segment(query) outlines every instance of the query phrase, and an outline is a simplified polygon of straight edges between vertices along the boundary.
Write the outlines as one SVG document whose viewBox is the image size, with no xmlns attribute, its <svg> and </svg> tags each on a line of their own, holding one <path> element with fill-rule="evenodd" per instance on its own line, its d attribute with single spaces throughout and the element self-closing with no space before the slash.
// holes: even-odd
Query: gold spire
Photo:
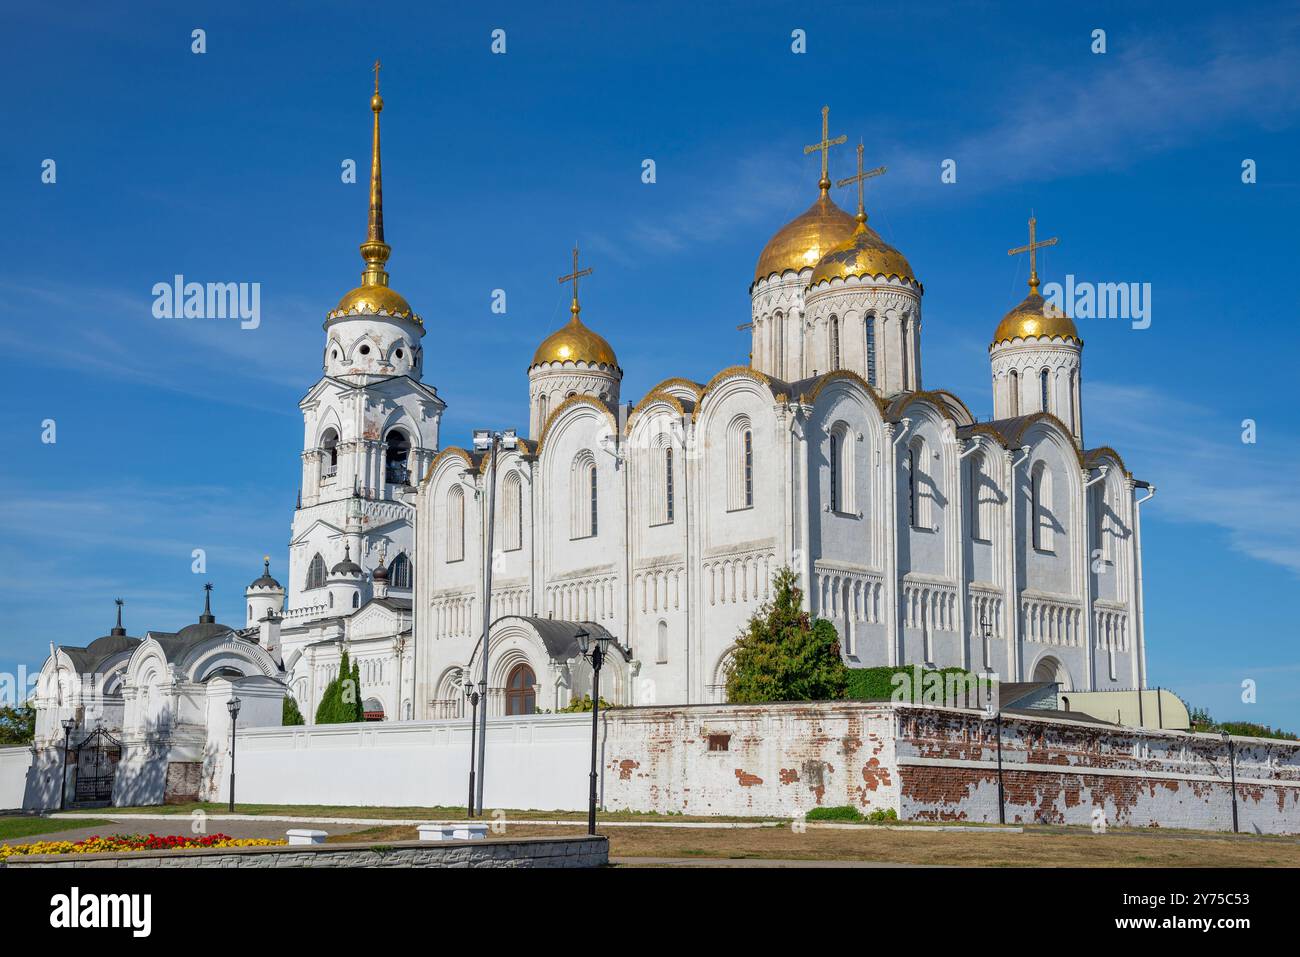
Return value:
<svg viewBox="0 0 1300 957">
<path fill-rule="evenodd" d="M 857 148 L 857 166 L 858 170 L 857 175 L 840 180 L 836 185 L 841 188 L 852 182 L 858 182 L 858 204 L 857 221 L 861 227 L 866 224 L 867 220 L 864 203 L 864 184 L 866 179 L 875 177 L 885 174 L 887 168 L 883 166 L 864 172 L 863 163 L 864 146 L 861 142 Z"/>
<path fill-rule="evenodd" d="M 1029 244 L 1008 250 L 1008 255 L 1015 255 L 1029 251 L 1031 269 L 1029 283 L 1031 293 L 1036 293 L 1039 285 L 1039 279 L 1036 270 L 1036 249 L 1056 245 L 1060 237 L 1054 237 L 1040 242 L 1036 242 L 1036 220 L 1031 210 L 1031 216 L 1028 222 L 1029 228 Z"/>
<path fill-rule="evenodd" d="M 384 267 L 392 249 L 384 242 L 380 137 L 380 114 L 383 108 L 383 100 L 379 92 L 379 73 L 381 64 L 378 58 L 372 68 L 375 75 L 375 87 L 371 102 L 373 117 L 372 163 L 371 171 L 367 239 L 359 248 L 367 266 L 363 275 L 363 285 L 375 285 L 386 286 L 389 280 Z"/>
<path fill-rule="evenodd" d="M 818 143 L 804 146 L 804 154 L 807 155 L 820 150 L 822 154 L 821 161 L 821 177 L 819 183 L 819 187 L 824 195 L 828 194 L 831 184 L 828 174 L 828 152 L 832 146 L 844 144 L 847 140 L 847 135 L 842 135 L 834 139 L 829 139 L 828 128 L 828 121 L 829 107 L 824 105 L 822 109 L 822 140 Z"/>
<path fill-rule="evenodd" d="M 375 75 L 374 92 L 371 99 L 373 118 L 372 151 L 367 238 L 359 247 L 365 264 L 361 285 L 347 293 L 331 315 L 367 313 L 379 313 L 406 318 L 421 325 L 421 318 L 414 313 L 405 299 L 389 287 L 389 277 L 385 267 L 392 249 L 384 240 L 380 138 L 380 116 L 384 103 L 379 91 L 379 73 L 382 63 L 377 59 L 372 68 Z"/>
<path fill-rule="evenodd" d="M 573 250 L 573 271 L 569 274 L 558 278 L 559 283 L 573 282 L 573 296 L 570 309 L 572 316 L 572 321 L 577 322 L 580 311 L 578 292 L 578 281 L 582 277 L 592 274 L 593 268 L 579 269 L 579 250 L 576 241 Z"/>
</svg>

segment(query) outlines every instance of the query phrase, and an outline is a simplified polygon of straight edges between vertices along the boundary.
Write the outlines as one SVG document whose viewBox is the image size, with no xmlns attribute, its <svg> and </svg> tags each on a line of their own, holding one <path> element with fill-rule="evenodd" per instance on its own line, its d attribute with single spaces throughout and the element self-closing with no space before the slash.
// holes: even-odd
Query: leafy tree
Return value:
<svg viewBox="0 0 1300 957">
<path fill-rule="evenodd" d="M 361 720 L 359 669 L 353 667 L 348 652 L 344 650 L 341 656 L 338 676 L 326 686 L 316 713 L 316 724 L 349 723 Z"/>
<path fill-rule="evenodd" d="M 296 701 L 293 697 L 287 695 L 283 700 L 282 713 L 282 726 L 304 725 L 305 721 Z"/>
<path fill-rule="evenodd" d="M 802 608 L 802 590 L 796 585 L 797 577 L 789 567 L 777 571 L 773 579 L 774 598 L 759 608 L 737 640 L 726 682 L 728 702 L 739 703 L 843 699 L 846 693 L 848 670 L 842 660 L 838 638 L 833 625 L 825 620 L 813 621 L 809 613 Z"/>
<path fill-rule="evenodd" d="M 1197 707 L 1191 711 L 1190 716 L 1193 731 L 1212 733 L 1226 732 L 1233 736 L 1254 737 L 1288 740 L 1300 740 L 1296 734 L 1282 729 L 1250 722 L 1234 721 L 1216 722 L 1206 708 Z"/>
<path fill-rule="evenodd" d="M 0 747 L 20 746 L 31 743 L 34 738 L 36 711 L 30 703 L 25 703 L 15 706 L 0 706 Z"/>
</svg>

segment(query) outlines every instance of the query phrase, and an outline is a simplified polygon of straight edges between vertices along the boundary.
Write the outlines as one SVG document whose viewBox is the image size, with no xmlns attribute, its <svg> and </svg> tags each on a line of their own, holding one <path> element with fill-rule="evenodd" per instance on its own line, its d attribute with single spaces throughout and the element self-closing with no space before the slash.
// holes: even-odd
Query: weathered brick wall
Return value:
<svg viewBox="0 0 1300 957">
<path fill-rule="evenodd" d="M 388 866 L 432 868 L 502 867 L 519 868 L 573 868 L 605 866 L 608 862 L 608 840 L 604 837 L 582 837 L 512 841 L 481 841 L 442 843 L 400 842 L 380 848 L 358 844 L 332 844 L 295 848 L 242 848 L 148 853 L 142 852 L 95 855 L 49 855 L 10 858 L 6 866 L 13 868 L 33 867 L 102 868 L 140 867 L 197 868 L 371 867 Z"/>
<path fill-rule="evenodd" d="M 816 806 L 852 805 L 866 811 L 898 807 L 899 795 L 893 755 L 894 715 L 889 705 L 825 702 L 738 706 L 705 706 L 623 709 L 610 713 L 604 747 L 604 804 L 607 808 L 703 814 L 797 816 Z"/>
<path fill-rule="evenodd" d="M 1099 810 L 1107 826 L 1151 826 L 1230 830 L 1232 826 L 1232 791 L 1227 745 L 1216 735 L 1124 729 L 1058 720 L 1038 720 L 1004 714 L 1002 725 L 1003 786 L 1007 823 L 1093 824 Z M 898 709 L 897 771 L 900 782 L 900 816 L 911 820 L 998 821 L 997 733 L 995 723 L 977 712 L 902 707 Z M 1300 833 L 1300 743 L 1242 738 L 1234 742 L 1239 826 L 1243 832 Z"/>
</svg>

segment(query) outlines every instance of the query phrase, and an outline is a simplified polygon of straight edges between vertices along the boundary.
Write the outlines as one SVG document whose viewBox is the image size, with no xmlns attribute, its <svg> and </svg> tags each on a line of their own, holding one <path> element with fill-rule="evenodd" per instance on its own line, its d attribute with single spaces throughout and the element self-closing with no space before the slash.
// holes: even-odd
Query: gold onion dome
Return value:
<svg viewBox="0 0 1300 957">
<path fill-rule="evenodd" d="M 601 364 L 617 368 L 616 355 L 608 341 L 581 322 L 577 311 L 573 311 L 570 321 L 546 337 L 536 350 L 530 368 L 546 363 L 585 362 L 594 365 Z"/>
<path fill-rule="evenodd" d="M 1038 283 L 1036 278 L 1030 283 L 1031 293 L 1019 304 L 1004 316 L 994 333 L 993 346 L 1017 339 L 1048 338 L 1060 338 L 1081 343 L 1075 324 L 1064 312 L 1046 300 L 1037 291 Z"/>
<path fill-rule="evenodd" d="M 816 265 L 809 286 L 814 287 L 824 281 L 853 277 L 864 278 L 881 276 L 900 279 L 906 282 L 917 282 L 911 267 L 902 253 L 889 245 L 867 224 L 865 215 L 861 215 L 857 227 L 849 237 L 826 253 Z"/>
<path fill-rule="evenodd" d="M 797 272 L 816 266 L 826 252 L 847 240 L 853 235 L 855 224 L 853 217 L 837 206 L 829 197 L 829 181 L 824 181 L 825 185 L 816 201 L 803 213 L 782 227 L 769 241 L 760 255 L 755 271 L 755 283 L 774 274 L 780 275 L 789 270 Z"/>
<path fill-rule="evenodd" d="M 371 100 L 373 116 L 372 163 L 367 238 L 359 247 L 366 267 L 362 275 L 362 284 L 345 294 L 331 315 L 372 314 L 382 313 L 422 324 L 421 318 L 415 314 L 405 298 L 388 286 L 389 276 L 384 268 L 392 249 L 384 240 L 380 143 L 380 115 L 384 104 L 379 92 L 379 64 L 377 60 L 375 66 L 375 90 Z"/>
</svg>

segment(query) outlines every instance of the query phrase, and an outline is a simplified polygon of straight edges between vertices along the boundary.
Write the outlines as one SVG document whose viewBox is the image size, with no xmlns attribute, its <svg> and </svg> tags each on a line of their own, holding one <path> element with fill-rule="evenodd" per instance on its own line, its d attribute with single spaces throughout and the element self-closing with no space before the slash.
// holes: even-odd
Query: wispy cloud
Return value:
<svg viewBox="0 0 1300 957">
<path fill-rule="evenodd" d="M 1300 473 L 1300 440 L 1279 430 L 1278 420 L 1260 420 L 1256 444 L 1242 443 L 1241 420 L 1148 386 L 1092 383 L 1085 385 L 1084 404 L 1087 431 L 1120 449 L 1130 467 L 1159 486 L 1158 514 L 1178 521 L 1218 526 L 1226 531 L 1231 548 L 1259 561 L 1281 566 L 1300 576 L 1300 503 L 1295 494 L 1295 475 Z"/>
</svg>

